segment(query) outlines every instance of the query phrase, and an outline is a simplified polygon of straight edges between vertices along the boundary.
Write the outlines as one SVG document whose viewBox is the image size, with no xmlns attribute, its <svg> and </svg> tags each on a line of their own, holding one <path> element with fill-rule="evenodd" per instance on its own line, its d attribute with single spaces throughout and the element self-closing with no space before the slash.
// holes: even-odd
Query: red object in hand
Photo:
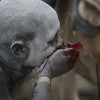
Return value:
<svg viewBox="0 0 100 100">
<path fill-rule="evenodd" d="M 73 44 L 69 42 L 66 46 L 69 48 L 72 48 L 78 50 L 84 47 L 82 45 L 80 42 Z"/>
<path fill-rule="evenodd" d="M 77 59 L 77 58 L 79 55 L 79 49 L 83 48 L 82 44 L 80 42 L 73 44 L 69 42 L 68 44 L 64 44 L 63 48 L 72 48 L 73 50 L 72 49 L 72 54 L 70 56 L 70 58 L 69 58 L 67 63 L 72 66 L 74 65 L 72 64 L 75 63 Z M 65 55 L 66 55 L 66 54 L 65 53 Z M 74 67 L 72 67 L 72 68 L 73 68 Z"/>
<path fill-rule="evenodd" d="M 66 43 L 68 44 L 63 43 L 62 45 L 57 48 L 57 49 L 61 49 L 72 48 L 78 50 L 84 47 L 82 45 L 80 42 L 73 44 L 70 42 Z"/>
</svg>

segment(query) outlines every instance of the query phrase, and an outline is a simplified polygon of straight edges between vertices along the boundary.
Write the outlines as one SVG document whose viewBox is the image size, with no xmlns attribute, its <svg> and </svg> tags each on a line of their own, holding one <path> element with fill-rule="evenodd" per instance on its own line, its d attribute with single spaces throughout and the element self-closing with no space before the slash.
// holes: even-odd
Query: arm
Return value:
<svg viewBox="0 0 100 100">
<path fill-rule="evenodd" d="M 75 49 L 69 49 L 65 50 L 61 49 L 62 50 L 57 50 L 50 58 L 45 60 L 43 64 L 41 66 L 39 70 L 37 84 L 35 88 L 34 94 L 33 97 L 34 99 L 32 100 L 51 100 L 50 85 L 50 80 L 55 77 L 59 76 L 69 71 L 73 68 L 74 63 L 75 64 L 77 57 L 78 59 L 79 53 L 80 52 L 73 50 Z"/>
<path fill-rule="evenodd" d="M 36 85 L 33 97 L 35 98 L 32 100 L 51 100 L 50 87 L 50 79 L 47 77 L 42 77 L 38 79 L 38 83 Z M 47 80 L 47 81 L 46 82 L 46 80 Z"/>
<path fill-rule="evenodd" d="M 45 75 L 41 76 L 41 73 L 39 69 L 38 75 L 38 79 L 36 85 L 35 84 L 35 89 L 33 97 L 34 99 L 32 100 L 51 100 L 50 87 L 51 79 L 47 76 Z M 47 63 L 47 61 L 46 59 L 42 65 L 41 65 L 40 69 L 44 67 L 45 65 L 46 64 L 46 67 L 47 66 L 49 65 L 47 64 L 46 63 Z"/>
</svg>

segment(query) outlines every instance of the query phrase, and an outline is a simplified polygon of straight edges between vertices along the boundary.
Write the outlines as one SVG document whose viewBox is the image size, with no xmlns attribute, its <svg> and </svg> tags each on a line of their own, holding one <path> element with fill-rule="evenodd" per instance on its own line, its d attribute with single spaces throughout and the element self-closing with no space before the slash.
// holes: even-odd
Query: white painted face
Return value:
<svg viewBox="0 0 100 100">
<path fill-rule="evenodd" d="M 19 57 L 23 57 L 27 55 L 26 59 L 24 61 L 24 65 L 27 66 L 39 66 L 44 60 L 47 57 L 54 52 L 54 51 L 59 44 L 59 42 L 61 43 L 60 39 L 58 39 L 58 37 L 57 33 L 59 29 L 60 25 L 57 14 L 56 13 L 50 6 L 43 2 L 39 0 L 3 0 L 0 6 L 0 11 L 1 15 L 0 20 L 2 20 L 0 23 L 3 26 L 1 30 L 0 31 L 2 36 L 1 41 L 2 39 L 2 42 L 10 42 L 10 43 L 12 46 L 16 44 L 18 44 L 17 45 L 13 47 L 13 53 L 15 52 L 15 55 L 13 55 L 15 57 L 19 59 L 21 58 Z M 25 50 L 27 50 L 23 53 L 27 53 L 25 54 L 20 56 L 21 53 L 22 55 L 22 52 L 20 53 L 17 52 L 18 48 L 17 48 L 19 45 L 19 48 L 23 48 L 22 51 Z M 14 62 L 14 59 L 10 58 L 10 60 L 6 58 L 3 59 L 7 59 L 7 62 Z M 17 53 L 18 55 L 17 57 L 16 55 Z M 9 56 L 11 55 L 6 54 Z M 20 46 L 23 45 L 23 47 Z M 11 49 L 12 49 L 12 47 L 10 47 Z M 4 37 L 6 36 L 7 38 Z M 2 51 L 5 52 L 7 51 Z M 16 47 L 17 49 L 15 49 Z M 12 50 L 10 51 L 12 52 Z M 19 51 L 21 51 L 20 49 Z"/>
</svg>

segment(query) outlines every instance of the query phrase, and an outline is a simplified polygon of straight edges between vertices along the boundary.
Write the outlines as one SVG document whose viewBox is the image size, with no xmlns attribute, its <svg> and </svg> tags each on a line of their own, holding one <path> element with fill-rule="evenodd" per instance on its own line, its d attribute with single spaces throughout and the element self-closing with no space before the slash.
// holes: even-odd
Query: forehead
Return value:
<svg viewBox="0 0 100 100">
<path fill-rule="evenodd" d="M 35 3 L 34 4 L 33 6 L 32 3 L 33 2 L 37 0 L 17 0 L 18 1 L 12 0 L 4 0 L 8 2 L 2 2 L 1 0 L 0 11 L 1 14 L 0 19 L 0 34 L 5 32 L 7 36 L 7 33 L 11 35 L 15 34 L 19 35 L 17 34 L 22 34 L 24 35 L 26 33 L 32 33 L 36 35 L 43 35 L 49 37 L 49 35 L 53 35 L 59 28 L 59 22 L 58 17 L 55 11 L 49 6 L 43 2 L 39 0 Z"/>
</svg>

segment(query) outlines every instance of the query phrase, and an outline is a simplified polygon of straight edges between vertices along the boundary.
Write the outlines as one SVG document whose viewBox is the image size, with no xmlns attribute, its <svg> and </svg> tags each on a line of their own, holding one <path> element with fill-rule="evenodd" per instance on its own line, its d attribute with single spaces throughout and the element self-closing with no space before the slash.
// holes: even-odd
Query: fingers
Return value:
<svg viewBox="0 0 100 100">
<path fill-rule="evenodd" d="M 76 50 L 71 48 L 66 48 L 68 49 L 61 49 L 57 50 L 53 55 L 52 54 L 50 58 L 46 59 L 39 69 L 39 73 L 40 71 L 39 76 L 39 77 L 42 76 L 47 76 L 51 78 L 62 75 L 63 74 L 67 72 L 73 68 L 73 66 L 75 63 L 79 55 L 79 51 Z"/>
<path fill-rule="evenodd" d="M 71 48 L 67 49 L 64 50 L 64 55 L 66 56 L 70 56 L 68 55 L 73 56 L 74 56 L 78 57 L 79 55 L 79 51 L 75 49 Z"/>
<path fill-rule="evenodd" d="M 70 69 L 72 69 L 74 64 L 75 64 L 76 61 L 79 56 L 79 51 L 75 49 L 70 48 L 72 49 L 67 49 L 64 51 L 64 55 L 68 57 L 68 61 L 67 64 L 70 65 Z"/>
</svg>

